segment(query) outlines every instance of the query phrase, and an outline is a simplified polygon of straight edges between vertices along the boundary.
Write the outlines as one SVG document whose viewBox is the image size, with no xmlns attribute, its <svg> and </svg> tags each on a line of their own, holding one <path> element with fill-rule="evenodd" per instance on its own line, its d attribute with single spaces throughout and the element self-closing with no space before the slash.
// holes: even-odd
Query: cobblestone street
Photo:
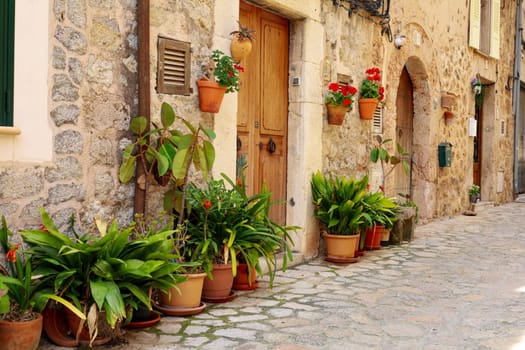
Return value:
<svg viewBox="0 0 525 350">
<path fill-rule="evenodd" d="M 164 317 L 156 327 L 143 331 L 128 331 L 126 337 L 130 343 L 110 348 L 117 350 L 154 349 L 269 349 L 280 350 L 323 349 L 525 349 L 525 224 L 525 204 L 514 203 L 502 206 L 487 208 L 476 216 L 458 216 L 451 219 L 442 219 L 417 227 L 414 241 L 400 246 L 393 246 L 370 252 L 356 264 L 335 265 L 319 259 L 295 266 L 278 276 L 272 290 L 264 279 L 256 292 L 242 292 L 231 302 L 223 304 L 210 304 L 202 314 L 190 318 Z M 43 341 L 41 349 L 60 349 Z"/>
</svg>

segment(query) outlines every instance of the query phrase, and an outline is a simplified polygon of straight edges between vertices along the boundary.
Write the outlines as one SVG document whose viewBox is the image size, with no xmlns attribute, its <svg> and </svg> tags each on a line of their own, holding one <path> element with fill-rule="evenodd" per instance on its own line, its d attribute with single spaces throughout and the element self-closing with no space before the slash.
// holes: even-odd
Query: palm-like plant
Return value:
<svg viewBox="0 0 525 350">
<path fill-rule="evenodd" d="M 195 185 L 189 185 L 188 190 L 188 212 L 187 229 L 190 237 L 188 241 L 188 248 L 191 252 L 192 258 L 203 261 L 203 268 L 209 275 L 213 263 L 232 263 L 232 271 L 235 277 L 237 260 L 240 259 L 261 274 L 262 270 L 259 264 L 259 257 L 265 259 L 269 270 L 270 282 L 273 282 L 276 268 L 276 259 L 275 254 L 278 249 L 283 248 L 285 252 L 284 256 L 283 269 L 286 269 L 287 261 L 292 258 L 291 249 L 293 242 L 289 232 L 297 227 L 279 225 L 269 218 L 269 213 L 271 193 L 263 189 L 262 193 L 247 197 L 243 186 L 237 186 L 227 175 L 221 174 L 225 179 L 208 181 L 206 188 L 202 189 Z M 225 180 L 229 184 L 230 188 L 226 185 Z"/>
<path fill-rule="evenodd" d="M 181 268 L 180 264 L 174 263 L 173 240 L 167 239 L 173 234 L 173 230 L 162 229 L 142 239 L 129 240 L 133 227 L 119 229 L 115 222 L 109 225 L 98 220 L 97 225 L 100 235 L 87 234 L 79 235 L 73 231 L 74 239 L 60 232 L 46 212 L 41 210 L 44 228 L 39 230 L 26 230 L 21 233 L 22 237 L 31 247 L 27 252 L 30 256 L 35 268 L 34 273 L 41 276 L 41 286 L 52 289 L 55 294 L 72 301 L 78 310 L 87 317 L 92 342 L 98 333 L 96 323 L 89 320 L 96 320 L 99 311 L 105 311 L 107 323 L 113 328 L 127 317 L 131 318 L 131 310 L 142 304 L 151 310 L 150 295 L 152 288 L 166 290 L 174 286 L 183 279 L 176 274 Z"/>
<path fill-rule="evenodd" d="M 367 193 L 368 176 L 363 177 L 363 179 L 359 180 L 343 177 L 328 177 L 323 175 L 319 171 L 312 175 L 311 184 L 313 201 L 315 208 L 315 216 L 322 224 L 326 226 L 328 233 L 340 235 L 353 235 L 358 231 L 364 222 L 364 206 L 362 202 Z"/>
</svg>

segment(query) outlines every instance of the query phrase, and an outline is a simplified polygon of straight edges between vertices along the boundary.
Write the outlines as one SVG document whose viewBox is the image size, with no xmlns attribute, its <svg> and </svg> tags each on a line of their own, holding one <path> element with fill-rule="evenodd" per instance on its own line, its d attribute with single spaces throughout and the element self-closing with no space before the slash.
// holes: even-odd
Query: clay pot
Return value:
<svg viewBox="0 0 525 350">
<path fill-rule="evenodd" d="M 335 125 L 342 125 L 344 121 L 345 116 L 349 109 L 348 107 L 344 106 L 334 105 L 330 104 L 326 104 L 327 110 L 328 124 Z"/>
<path fill-rule="evenodd" d="M 177 284 L 177 287 L 180 291 L 180 295 L 176 288 L 171 288 L 169 294 L 162 292 L 161 295 L 161 301 L 162 305 L 178 308 L 195 308 L 199 307 L 201 299 L 204 281 L 207 273 L 197 273 L 193 274 L 187 274 L 187 280 Z"/>
<path fill-rule="evenodd" d="M 199 91 L 200 111 L 205 112 L 215 113 L 219 112 L 221 104 L 227 88 L 219 86 L 217 82 L 210 81 L 206 79 L 202 78 L 197 81 Z"/>
<path fill-rule="evenodd" d="M 214 264 L 212 272 L 213 280 L 206 276 L 204 280 L 203 293 L 203 299 L 211 301 L 218 300 L 222 298 L 226 298 L 230 296 L 233 282 L 232 264 Z"/>
<path fill-rule="evenodd" d="M 373 119 L 373 116 L 378 104 L 378 99 L 372 98 L 361 98 L 358 100 L 359 108 L 360 118 L 365 120 L 369 120 Z"/>
<path fill-rule="evenodd" d="M 248 270 L 248 265 L 244 263 L 240 263 L 237 268 L 237 274 L 234 278 L 233 289 L 238 290 L 253 290 L 257 288 L 258 283 L 256 280 L 256 271 L 255 267 L 250 267 L 251 279 Z"/>
<path fill-rule="evenodd" d="M 90 344 L 90 339 L 88 326 L 86 320 L 81 329 L 81 319 L 72 312 L 68 308 L 64 307 L 63 309 L 68 326 L 71 333 L 74 338 L 79 334 L 79 340 L 80 344 L 85 345 Z M 111 341 L 112 338 L 111 333 L 111 328 L 107 322 L 105 312 L 101 311 L 98 315 L 98 334 L 92 344 L 97 346 L 105 344 Z"/>
<path fill-rule="evenodd" d="M 381 239 L 384 226 L 376 225 L 373 226 L 373 227 L 366 230 L 365 247 L 367 249 L 380 249 L 381 245 Z"/>
<path fill-rule="evenodd" d="M 236 36 L 232 39 L 230 47 L 231 55 L 234 61 L 239 62 L 247 57 L 250 53 L 252 49 L 252 44 L 251 40 L 247 39 L 241 40 Z"/>
<path fill-rule="evenodd" d="M 28 321 L 12 322 L 0 320 L 0 348 L 12 350 L 37 350 L 40 341 L 43 324 L 43 318 L 41 313 L 37 313 L 37 318 Z"/>
<path fill-rule="evenodd" d="M 326 244 L 327 251 L 326 255 L 325 260 L 333 262 L 351 263 L 357 261 L 357 258 L 355 258 L 355 252 L 357 249 L 360 234 L 350 235 L 339 235 L 329 234 L 325 232 L 323 234 Z"/>
</svg>

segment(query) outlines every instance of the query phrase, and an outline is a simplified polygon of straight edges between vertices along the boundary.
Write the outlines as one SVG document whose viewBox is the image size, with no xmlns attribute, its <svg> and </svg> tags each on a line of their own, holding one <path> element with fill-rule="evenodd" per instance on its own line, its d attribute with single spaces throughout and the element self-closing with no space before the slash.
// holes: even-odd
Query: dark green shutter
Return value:
<svg viewBox="0 0 525 350">
<path fill-rule="evenodd" d="M 15 0 L 1 0 L 0 3 L 0 126 L 13 126 L 13 87 L 14 53 L 14 6 Z"/>
</svg>

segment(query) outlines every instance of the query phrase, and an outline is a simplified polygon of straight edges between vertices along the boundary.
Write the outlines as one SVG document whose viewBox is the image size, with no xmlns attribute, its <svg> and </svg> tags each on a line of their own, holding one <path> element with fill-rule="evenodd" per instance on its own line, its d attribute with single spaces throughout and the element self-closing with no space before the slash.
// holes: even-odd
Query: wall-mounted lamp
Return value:
<svg viewBox="0 0 525 350">
<path fill-rule="evenodd" d="M 406 35 L 396 34 L 395 33 L 394 44 L 397 49 L 401 49 L 401 48 L 405 43 L 406 39 Z"/>
</svg>

